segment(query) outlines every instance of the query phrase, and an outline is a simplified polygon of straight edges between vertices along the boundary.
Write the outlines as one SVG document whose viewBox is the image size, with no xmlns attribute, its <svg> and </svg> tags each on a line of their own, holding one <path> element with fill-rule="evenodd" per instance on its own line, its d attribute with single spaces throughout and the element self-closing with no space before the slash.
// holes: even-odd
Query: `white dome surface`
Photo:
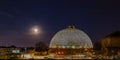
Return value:
<svg viewBox="0 0 120 60">
<path fill-rule="evenodd" d="M 62 30 L 61 30 L 54 35 L 50 43 L 50 46 L 48 47 L 53 48 L 93 48 L 92 42 L 91 41 L 87 34 L 80 30 L 75 28 L 67 28 Z"/>
</svg>

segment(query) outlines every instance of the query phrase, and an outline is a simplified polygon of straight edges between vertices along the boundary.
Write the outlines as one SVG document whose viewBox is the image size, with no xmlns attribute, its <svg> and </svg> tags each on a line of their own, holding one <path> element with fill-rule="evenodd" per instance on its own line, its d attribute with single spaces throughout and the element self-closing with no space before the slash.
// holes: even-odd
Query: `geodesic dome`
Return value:
<svg viewBox="0 0 120 60">
<path fill-rule="evenodd" d="M 92 42 L 91 41 L 87 34 L 85 33 L 81 30 L 77 29 L 74 27 L 69 26 L 68 28 L 58 31 L 53 37 L 50 43 L 49 48 L 93 48 Z"/>
</svg>

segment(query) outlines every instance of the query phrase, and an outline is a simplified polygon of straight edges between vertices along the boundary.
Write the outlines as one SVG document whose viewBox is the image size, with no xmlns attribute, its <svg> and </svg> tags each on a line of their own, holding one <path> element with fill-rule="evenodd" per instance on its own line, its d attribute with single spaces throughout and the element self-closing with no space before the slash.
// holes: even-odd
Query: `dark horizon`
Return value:
<svg viewBox="0 0 120 60">
<path fill-rule="evenodd" d="M 31 0 L 18 0 L 11 0 L 13 1 L 7 0 L 1 0 L 0 3 L 0 42 L 0 46 L 7 46 L 14 45 L 20 47 L 30 47 L 36 45 L 34 44 L 40 41 L 43 41 L 48 44 L 54 35 L 54 34 L 70 25 L 75 25 L 76 27 L 77 28 L 84 31 L 84 32 L 88 34 L 88 35 L 91 39 L 93 43 L 100 40 L 100 39 L 113 32 L 118 31 L 120 30 L 120 6 L 119 1 L 92 1 L 86 0 L 88 1 L 70 0 L 46 0 L 42 1 L 36 0 L 37 1 Z M 29 31 L 32 26 L 39 26 L 41 30 L 42 33 L 38 36 L 29 35 Z"/>
</svg>

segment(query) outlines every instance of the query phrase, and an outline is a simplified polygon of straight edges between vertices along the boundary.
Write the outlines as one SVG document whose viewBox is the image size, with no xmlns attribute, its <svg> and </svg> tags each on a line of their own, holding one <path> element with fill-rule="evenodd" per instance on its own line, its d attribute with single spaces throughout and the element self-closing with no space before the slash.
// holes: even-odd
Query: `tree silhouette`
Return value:
<svg viewBox="0 0 120 60">
<path fill-rule="evenodd" d="M 101 50 L 101 43 L 100 42 L 96 42 L 94 45 L 94 48 L 92 49 L 97 50 Z"/>
<path fill-rule="evenodd" d="M 37 43 L 36 42 L 36 46 L 35 51 L 40 52 L 47 51 L 48 50 L 48 46 L 43 42 L 41 41 Z"/>
</svg>

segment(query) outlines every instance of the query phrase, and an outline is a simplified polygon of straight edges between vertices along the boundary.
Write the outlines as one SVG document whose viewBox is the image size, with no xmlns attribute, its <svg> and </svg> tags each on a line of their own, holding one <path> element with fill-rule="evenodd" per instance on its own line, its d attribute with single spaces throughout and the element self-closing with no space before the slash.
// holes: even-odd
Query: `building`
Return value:
<svg viewBox="0 0 120 60">
<path fill-rule="evenodd" d="M 83 52 L 84 51 L 91 51 L 91 48 L 93 48 L 93 45 L 90 39 L 87 34 L 82 31 L 83 30 L 78 29 L 73 26 L 68 26 L 68 27 L 57 32 L 53 37 L 50 43 L 49 48 L 50 48 L 49 53 L 62 54 L 79 54 Z"/>
<path fill-rule="evenodd" d="M 106 55 L 110 55 L 117 54 L 117 53 L 120 49 L 120 31 L 115 31 L 117 32 L 114 32 L 110 34 L 103 38 L 102 38 L 101 42 L 103 53 Z"/>
<path fill-rule="evenodd" d="M 9 47 L 0 47 L 0 59 L 9 59 L 20 58 L 21 56 L 21 48 Z"/>
</svg>

